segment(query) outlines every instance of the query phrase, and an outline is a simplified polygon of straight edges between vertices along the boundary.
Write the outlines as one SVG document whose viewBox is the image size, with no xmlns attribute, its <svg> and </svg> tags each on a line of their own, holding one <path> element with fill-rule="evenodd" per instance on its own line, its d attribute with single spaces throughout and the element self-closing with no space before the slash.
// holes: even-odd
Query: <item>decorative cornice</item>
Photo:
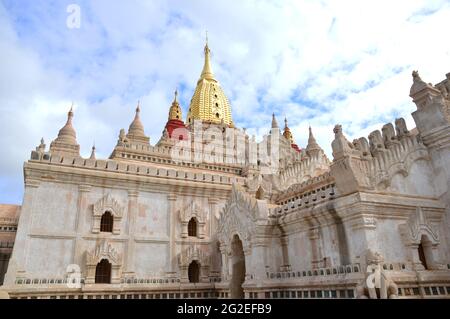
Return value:
<svg viewBox="0 0 450 319">
<path fill-rule="evenodd" d="M 366 229 L 370 230 L 371 229 L 376 229 L 377 225 L 377 221 L 375 217 L 368 215 L 362 215 L 361 218 L 358 219 L 357 222 L 352 225 L 352 230 Z"/>
</svg>

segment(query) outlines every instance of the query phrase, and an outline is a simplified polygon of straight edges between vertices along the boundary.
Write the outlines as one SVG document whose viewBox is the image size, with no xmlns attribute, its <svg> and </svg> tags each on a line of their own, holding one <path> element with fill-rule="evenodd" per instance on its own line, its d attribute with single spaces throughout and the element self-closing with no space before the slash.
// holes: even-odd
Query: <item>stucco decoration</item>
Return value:
<svg viewBox="0 0 450 319">
<path fill-rule="evenodd" d="M 112 264 L 111 271 L 111 283 L 120 283 L 121 275 L 122 260 L 122 256 L 113 246 L 113 245 L 106 240 L 102 240 L 101 242 L 97 244 L 92 252 L 86 251 L 86 284 L 95 283 L 95 277 L 96 267 L 99 262 L 103 259 L 109 260 L 107 261 Z"/>
<path fill-rule="evenodd" d="M 119 204 L 117 200 L 115 200 L 109 193 L 102 198 L 93 205 L 93 220 L 92 233 L 100 233 L 100 224 L 102 215 L 106 212 L 109 211 L 113 217 L 113 234 L 120 234 L 121 226 L 121 220 L 123 216 L 124 208 Z"/>
<path fill-rule="evenodd" d="M 436 245 L 440 243 L 438 231 L 428 220 L 422 208 L 417 206 L 416 213 L 412 214 L 406 223 L 399 226 L 399 229 L 405 244 L 409 245 L 414 244 L 420 244 L 422 235 L 426 235 L 433 245 Z"/>
<path fill-rule="evenodd" d="M 188 237 L 188 224 L 191 219 L 195 218 L 197 225 L 197 237 L 201 239 L 205 238 L 205 234 L 206 232 L 205 228 L 206 224 L 206 218 L 207 214 L 203 207 L 197 204 L 196 201 L 192 201 L 189 205 L 179 211 L 179 216 L 181 223 L 181 237 L 184 238 Z"/>
<path fill-rule="evenodd" d="M 218 228 L 218 237 L 221 245 L 228 247 L 231 247 L 231 241 L 234 235 L 237 234 L 246 247 L 249 245 L 252 238 L 256 231 L 256 219 L 267 217 L 267 210 L 262 206 L 260 201 L 243 193 L 242 189 L 234 185 L 232 189 L 231 197 L 230 198 L 221 212 Z"/>
</svg>

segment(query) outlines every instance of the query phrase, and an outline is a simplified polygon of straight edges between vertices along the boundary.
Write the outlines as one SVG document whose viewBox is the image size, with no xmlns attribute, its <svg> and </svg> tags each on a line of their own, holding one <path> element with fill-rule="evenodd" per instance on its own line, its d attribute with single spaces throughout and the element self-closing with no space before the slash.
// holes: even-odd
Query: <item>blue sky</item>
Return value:
<svg viewBox="0 0 450 319">
<path fill-rule="evenodd" d="M 23 190 L 23 164 L 43 136 L 48 146 L 65 122 L 71 102 L 75 103 L 74 124 L 83 157 L 87 156 L 95 140 L 98 157 L 108 157 L 114 147 L 120 128 L 127 128 L 133 117 L 137 100 L 141 101 L 143 123 L 153 145 L 157 142 L 163 129 L 175 87 L 179 90 L 184 116 L 202 68 L 204 35 L 208 31 L 214 72 L 230 100 L 235 123 L 260 137 L 269 130 L 272 112 L 276 113 L 280 125 L 286 115 L 297 143 L 304 148 L 308 135 L 307 126 L 311 125 L 319 143 L 331 158 L 332 129 L 336 123 L 340 123 L 349 139 L 363 136 L 400 116 L 405 117 L 410 128 L 415 126 L 410 114 L 415 108 L 408 95 L 411 82 L 411 71 L 417 68 L 425 81 L 435 83 L 441 81 L 450 70 L 450 43 L 447 39 L 450 16 L 450 1 L 424 0 L 370 1 L 246 1 L 242 3 L 226 1 L 60 1 L 0 0 L 0 131 L 0 144 L 3 151 L 0 161 L 0 203 L 21 203 Z M 81 24 L 79 29 L 71 29 L 66 26 L 68 4 L 78 4 L 81 10 Z"/>
</svg>

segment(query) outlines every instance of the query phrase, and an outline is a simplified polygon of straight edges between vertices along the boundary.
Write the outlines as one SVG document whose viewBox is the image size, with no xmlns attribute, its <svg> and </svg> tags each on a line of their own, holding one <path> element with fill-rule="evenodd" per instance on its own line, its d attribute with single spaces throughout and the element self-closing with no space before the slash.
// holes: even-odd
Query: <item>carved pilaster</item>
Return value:
<svg viewBox="0 0 450 319">
<path fill-rule="evenodd" d="M 228 280 L 228 257 L 227 250 L 228 250 L 227 246 L 221 245 L 220 246 L 220 250 L 222 261 L 222 266 L 221 277 L 222 281 L 224 281 Z"/>
<path fill-rule="evenodd" d="M 138 201 L 139 191 L 135 190 L 128 190 L 128 235 L 129 237 L 126 254 L 126 265 L 125 272 L 124 276 L 128 277 L 132 277 L 134 274 L 134 260 L 135 238 L 135 224 L 138 208 Z"/>
<path fill-rule="evenodd" d="M 83 220 L 81 217 L 88 213 L 86 207 L 87 209 L 87 197 L 91 189 L 91 185 L 79 185 L 78 190 L 78 195 L 76 213 L 74 228 L 75 232 L 77 236 L 75 240 L 72 259 L 72 263 L 79 265 L 83 264 L 82 263 L 82 257 L 80 249 L 80 239 L 82 224 L 81 220 Z"/>
<path fill-rule="evenodd" d="M 320 233 L 318 228 L 314 228 L 309 231 L 309 238 L 311 243 L 312 261 L 312 268 L 317 269 L 315 268 L 319 268 L 322 261 L 322 257 L 320 251 L 320 243 L 319 241 L 320 237 Z"/>
<path fill-rule="evenodd" d="M 177 196 L 174 194 L 168 194 L 167 197 L 168 202 L 169 228 L 169 272 L 173 273 L 176 269 L 176 250 L 175 239 L 176 213 L 176 204 Z"/>
<path fill-rule="evenodd" d="M 217 227 L 217 221 L 220 216 L 217 207 L 219 200 L 216 198 L 212 197 L 208 199 L 209 207 L 209 223 L 210 221 L 209 228 L 209 237 L 211 238 L 216 231 Z"/>
</svg>

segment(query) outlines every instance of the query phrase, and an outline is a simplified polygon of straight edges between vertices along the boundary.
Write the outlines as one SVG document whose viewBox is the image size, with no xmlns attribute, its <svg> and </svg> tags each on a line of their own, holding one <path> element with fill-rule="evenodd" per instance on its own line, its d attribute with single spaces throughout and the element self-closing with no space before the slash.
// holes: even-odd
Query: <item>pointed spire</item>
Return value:
<svg viewBox="0 0 450 319">
<path fill-rule="evenodd" d="M 313 135 L 311 126 L 309 126 L 309 132 L 308 145 L 313 145 L 317 144 L 317 143 L 314 136 Z"/>
<path fill-rule="evenodd" d="M 182 111 L 180 106 L 178 102 L 178 93 L 177 88 L 174 93 L 174 99 L 171 106 L 169 111 L 169 115 L 168 120 L 177 120 L 182 121 Z"/>
<path fill-rule="evenodd" d="M 95 146 L 95 142 L 92 147 L 90 158 L 90 159 L 94 159 L 95 161 L 96 157 L 95 150 L 96 150 Z"/>
<path fill-rule="evenodd" d="M 45 152 L 46 145 L 45 144 L 44 139 L 42 136 L 40 143 L 40 144 L 37 148 L 36 146 L 36 151 L 41 152 Z"/>
<path fill-rule="evenodd" d="M 61 142 L 63 142 L 69 144 L 77 144 L 76 137 L 76 133 L 72 125 L 72 120 L 74 115 L 73 110 L 73 102 L 68 113 L 66 124 L 60 130 L 57 137 L 56 141 Z"/>
<path fill-rule="evenodd" d="M 272 115 L 272 126 L 270 127 L 275 128 L 279 128 L 276 118 L 274 112 Z"/>
<path fill-rule="evenodd" d="M 288 126 L 288 122 L 286 116 L 284 121 L 285 123 L 285 125 L 283 135 L 291 144 L 294 144 L 293 136 Z"/>
<path fill-rule="evenodd" d="M 137 116 L 140 112 L 140 101 L 139 99 L 137 105 L 136 110 L 136 114 Z"/>
<path fill-rule="evenodd" d="M 208 41 L 207 32 L 206 34 L 206 41 L 204 49 L 204 53 L 205 57 L 203 69 L 201 75 L 201 79 L 205 79 L 214 80 L 214 76 L 210 63 L 210 50 L 208 45 Z"/>
<path fill-rule="evenodd" d="M 308 143 L 306 149 L 307 154 L 311 156 L 316 154 L 319 153 L 322 149 L 321 148 L 316 141 L 316 140 L 313 134 L 311 126 L 309 126 L 309 134 Z"/>
<path fill-rule="evenodd" d="M 67 118 L 66 124 L 59 130 L 57 138 L 53 140 L 50 146 L 50 151 L 53 154 L 58 154 L 79 156 L 79 146 L 76 139 L 76 133 L 74 128 L 72 125 L 72 120 L 74 115 L 73 108 L 73 102 L 68 113 Z"/>
<path fill-rule="evenodd" d="M 135 117 L 131 124 L 130 124 L 128 132 L 128 135 L 139 136 L 145 136 L 144 129 L 143 125 L 140 119 L 140 101 L 138 101 L 136 109 Z"/>
</svg>

